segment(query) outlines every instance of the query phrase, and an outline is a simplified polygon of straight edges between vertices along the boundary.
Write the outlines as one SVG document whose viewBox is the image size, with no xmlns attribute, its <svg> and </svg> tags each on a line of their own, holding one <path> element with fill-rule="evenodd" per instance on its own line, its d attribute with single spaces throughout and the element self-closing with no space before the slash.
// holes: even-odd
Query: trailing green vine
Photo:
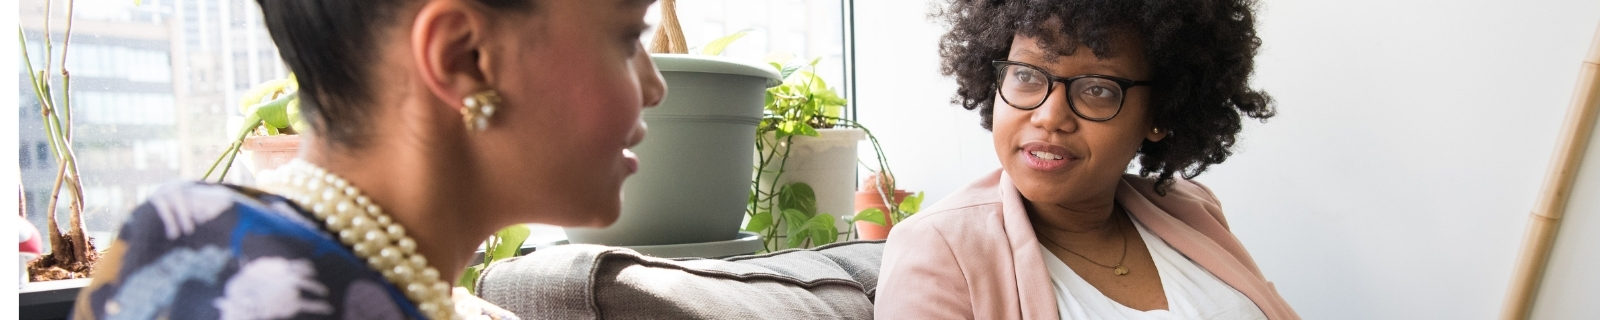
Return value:
<svg viewBox="0 0 1600 320">
<path fill-rule="evenodd" d="M 872 132 L 859 122 L 841 116 L 847 100 L 842 98 L 813 71 L 820 59 L 813 59 L 806 63 L 782 64 L 775 61 L 768 64 L 778 70 L 785 83 L 768 89 L 764 109 L 764 116 L 757 129 L 757 161 L 747 211 L 749 218 L 744 230 L 763 234 L 765 249 L 771 252 L 782 248 L 777 241 L 780 231 L 786 240 L 786 247 L 814 246 L 837 242 L 839 237 L 833 213 L 818 212 L 814 190 L 807 184 L 799 182 L 779 185 L 796 136 L 816 137 L 820 133 L 815 129 L 836 128 L 852 128 L 862 130 L 872 144 L 878 169 L 892 176 L 887 159 L 880 142 Z M 848 221 L 854 221 L 867 216 L 860 213 L 843 217 Z M 852 227 L 844 238 L 853 238 L 855 231 Z M 888 208 L 898 208 L 899 204 L 886 201 Z"/>
</svg>

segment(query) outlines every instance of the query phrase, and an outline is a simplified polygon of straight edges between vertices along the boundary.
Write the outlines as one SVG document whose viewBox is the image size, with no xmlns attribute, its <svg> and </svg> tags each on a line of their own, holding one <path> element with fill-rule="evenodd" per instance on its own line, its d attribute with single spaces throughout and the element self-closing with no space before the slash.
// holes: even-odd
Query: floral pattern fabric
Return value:
<svg viewBox="0 0 1600 320">
<path fill-rule="evenodd" d="M 73 312 L 80 319 L 425 319 L 403 293 L 327 232 L 311 215 L 283 197 L 244 187 L 198 183 L 167 185 L 134 210 L 97 266 L 91 284 L 82 290 Z M 516 319 L 515 315 L 458 291 L 457 312 L 467 319 Z"/>
</svg>

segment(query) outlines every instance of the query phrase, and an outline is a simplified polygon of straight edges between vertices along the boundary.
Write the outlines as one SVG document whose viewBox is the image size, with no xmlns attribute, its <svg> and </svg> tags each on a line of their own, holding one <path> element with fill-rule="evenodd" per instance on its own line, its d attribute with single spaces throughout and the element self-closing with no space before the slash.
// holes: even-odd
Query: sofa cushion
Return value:
<svg viewBox="0 0 1600 320">
<path fill-rule="evenodd" d="M 543 248 L 522 257 L 497 262 L 485 270 L 478 280 L 477 291 L 482 298 L 528 319 L 654 319 L 673 318 L 802 319 L 871 319 L 873 310 L 872 300 L 883 248 L 883 240 L 838 243 L 816 248 L 716 259 L 666 259 L 644 256 L 625 248 L 588 245 L 566 245 Z"/>
</svg>

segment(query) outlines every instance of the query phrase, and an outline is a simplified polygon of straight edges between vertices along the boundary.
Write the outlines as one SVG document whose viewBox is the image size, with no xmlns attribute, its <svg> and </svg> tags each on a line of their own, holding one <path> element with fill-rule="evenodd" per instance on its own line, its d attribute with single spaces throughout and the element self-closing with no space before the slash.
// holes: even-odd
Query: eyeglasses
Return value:
<svg viewBox="0 0 1600 320">
<path fill-rule="evenodd" d="M 1003 101 L 1015 108 L 1022 110 L 1032 110 L 1038 108 L 1052 93 L 1056 82 L 1066 83 L 1069 107 L 1077 115 L 1085 119 L 1098 122 L 1111 120 L 1119 113 L 1125 99 L 1125 92 L 1132 87 L 1153 84 L 1153 81 L 1139 81 L 1097 74 L 1088 74 L 1065 78 L 1052 75 L 1036 66 L 1014 61 L 997 60 L 992 62 L 996 70 L 999 95 Z"/>
</svg>

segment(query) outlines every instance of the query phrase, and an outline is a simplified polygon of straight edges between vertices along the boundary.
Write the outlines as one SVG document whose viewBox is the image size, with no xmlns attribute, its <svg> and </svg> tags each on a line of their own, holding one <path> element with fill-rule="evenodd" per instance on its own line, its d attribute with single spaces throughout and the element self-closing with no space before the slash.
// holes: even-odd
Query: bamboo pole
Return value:
<svg viewBox="0 0 1600 320">
<path fill-rule="evenodd" d="M 1561 131 L 1556 150 L 1541 193 L 1531 214 L 1522 250 L 1518 258 L 1506 301 L 1501 315 L 1501 319 L 1526 319 L 1530 315 L 1562 217 L 1567 205 L 1578 170 L 1600 114 L 1600 28 L 1598 28 L 1585 60 L 1580 67 L 1578 83 Z"/>
<path fill-rule="evenodd" d="M 679 54 L 688 53 L 686 41 L 678 18 L 676 13 L 675 0 L 663 0 L 660 4 L 660 10 L 662 18 L 652 40 L 651 47 L 647 50 L 651 53 L 674 53 Z"/>
</svg>

